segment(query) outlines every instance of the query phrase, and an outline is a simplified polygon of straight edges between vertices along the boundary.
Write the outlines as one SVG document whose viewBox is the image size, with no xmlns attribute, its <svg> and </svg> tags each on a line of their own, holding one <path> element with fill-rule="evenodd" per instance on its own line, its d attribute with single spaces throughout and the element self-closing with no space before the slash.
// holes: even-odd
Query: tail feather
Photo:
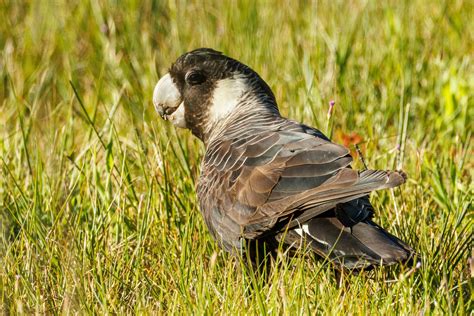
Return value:
<svg viewBox="0 0 474 316">
<path fill-rule="evenodd" d="M 398 262 L 402 262 L 408 260 L 413 251 L 411 248 L 399 239 L 386 231 L 375 223 L 369 220 L 370 221 L 361 222 L 351 228 L 352 237 L 353 236 L 370 249 L 379 255 L 386 264 L 390 264 Z"/>
<path fill-rule="evenodd" d="M 412 250 L 400 240 L 387 232 L 370 220 L 363 221 L 351 227 L 345 227 L 336 217 L 318 217 L 310 220 L 294 230 L 299 235 L 305 238 L 312 250 L 321 256 L 326 257 L 338 266 L 350 269 L 367 269 L 379 265 L 390 265 L 396 263 L 408 261 L 412 254 Z"/>
</svg>

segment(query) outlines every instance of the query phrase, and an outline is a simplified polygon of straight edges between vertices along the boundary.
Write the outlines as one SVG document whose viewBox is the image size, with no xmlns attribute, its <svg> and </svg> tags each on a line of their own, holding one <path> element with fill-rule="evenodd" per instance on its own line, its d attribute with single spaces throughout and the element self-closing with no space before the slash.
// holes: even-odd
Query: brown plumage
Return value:
<svg viewBox="0 0 474 316">
<path fill-rule="evenodd" d="M 407 260 L 413 252 L 404 243 L 372 222 L 373 210 L 367 196 L 371 191 L 396 187 L 406 181 L 403 172 L 372 170 L 358 171 L 350 168 L 352 157 L 346 148 L 333 143 L 318 130 L 282 117 L 270 88 L 254 71 L 239 62 L 210 49 L 199 49 L 181 56 L 171 68 L 169 74 L 162 78 L 155 89 L 154 102 L 158 112 L 178 126 L 190 129 L 206 145 L 206 153 L 203 159 L 197 191 L 201 210 L 210 232 L 222 248 L 230 252 L 239 253 L 244 240 L 280 241 L 287 244 L 296 245 L 295 241 L 305 240 L 313 251 L 321 256 L 327 257 L 338 266 L 354 269 L 368 268 L 380 264 L 390 264 Z"/>
</svg>

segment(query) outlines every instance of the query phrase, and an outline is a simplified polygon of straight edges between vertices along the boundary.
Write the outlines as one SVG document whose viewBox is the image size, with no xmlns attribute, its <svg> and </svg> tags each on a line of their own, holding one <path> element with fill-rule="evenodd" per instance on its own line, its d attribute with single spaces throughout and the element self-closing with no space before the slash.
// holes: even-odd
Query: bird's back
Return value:
<svg viewBox="0 0 474 316">
<path fill-rule="evenodd" d="M 334 261 L 349 268 L 361 268 L 380 263 L 388 264 L 408 258 L 410 251 L 407 246 L 372 222 L 373 209 L 367 196 L 370 191 L 400 184 L 405 180 L 400 174 L 381 171 L 369 171 L 360 173 L 350 168 L 351 158 L 347 148 L 331 143 L 319 130 L 276 116 L 272 121 L 262 119 L 258 124 L 245 126 L 234 126 L 209 143 L 202 165 L 202 171 L 198 188 L 199 199 L 206 223 L 213 235 L 227 251 L 239 250 L 243 239 L 264 239 L 285 236 L 287 243 L 293 243 L 295 238 L 306 239 L 313 250 L 320 255 L 327 256 Z"/>
</svg>

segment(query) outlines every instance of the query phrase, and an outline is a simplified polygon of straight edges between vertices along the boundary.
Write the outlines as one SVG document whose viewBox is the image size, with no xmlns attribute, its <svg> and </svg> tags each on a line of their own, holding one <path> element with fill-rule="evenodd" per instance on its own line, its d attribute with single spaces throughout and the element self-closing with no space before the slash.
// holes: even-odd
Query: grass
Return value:
<svg viewBox="0 0 474 316">
<path fill-rule="evenodd" d="M 472 1 L 391 1 L 383 5 L 376 1 L 244 1 L 0 1 L 0 232 L 0 310 L 5 314 L 107 314 L 137 313 L 216 314 L 466 314 L 472 313 L 473 241 L 473 162 L 472 133 L 474 113 L 474 29 L 472 19 L 474 8 Z M 195 185 L 204 148 L 188 131 L 176 131 L 155 114 L 150 100 L 155 83 L 181 53 L 202 46 L 215 48 L 250 65 L 265 78 L 274 91 L 283 114 L 330 132 L 334 140 L 352 147 L 356 139 L 370 168 L 404 168 L 410 179 L 402 188 L 372 195 L 378 222 L 413 246 L 422 257 L 422 268 L 397 267 L 346 278 L 350 285 L 345 291 L 337 287 L 328 265 L 303 255 L 278 259 L 265 283 L 237 260 L 219 250 L 208 233 L 197 207 Z M 330 100 L 336 101 L 330 123 L 327 113 Z"/>
</svg>

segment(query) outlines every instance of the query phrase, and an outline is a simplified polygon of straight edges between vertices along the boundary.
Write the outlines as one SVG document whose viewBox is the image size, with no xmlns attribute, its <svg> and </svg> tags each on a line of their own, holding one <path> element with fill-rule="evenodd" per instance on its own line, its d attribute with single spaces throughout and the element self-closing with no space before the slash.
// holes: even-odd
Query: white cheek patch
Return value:
<svg viewBox="0 0 474 316">
<path fill-rule="evenodd" d="M 171 121 L 173 125 L 182 128 L 186 128 L 185 113 L 185 111 L 184 102 L 181 102 L 177 109 L 172 114 L 167 116 L 167 119 Z"/>
<path fill-rule="evenodd" d="M 242 96 L 248 89 L 247 83 L 245 79 L 241 77 L 223 79 L 217 82 L 217 85 L 213 92 L 212 101 L 211 105 L 209 109 L 209 114 L 211 121 L 216 122 L 226 118 L 237 106 Z"/>
</svg>

